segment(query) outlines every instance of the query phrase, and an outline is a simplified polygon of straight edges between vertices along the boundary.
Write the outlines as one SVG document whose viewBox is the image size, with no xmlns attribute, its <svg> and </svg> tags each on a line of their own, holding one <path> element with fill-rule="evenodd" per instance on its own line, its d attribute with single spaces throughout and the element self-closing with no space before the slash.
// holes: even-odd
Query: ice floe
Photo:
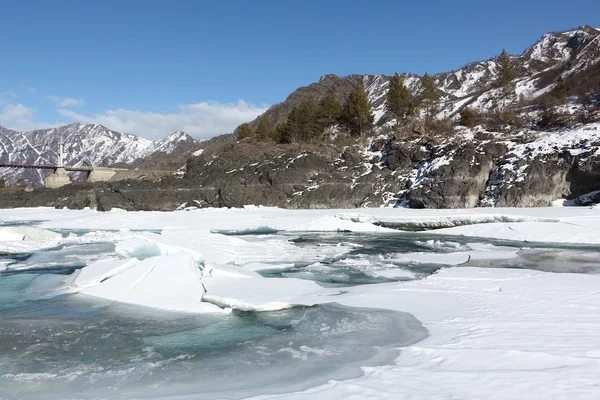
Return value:
<svg viewBox="0 0 600 400">
<path fill-rule="evenodd" d="M 117 244 L 116 252 L 123 260 L 101 261 L 90 265 L 75 273 L 68 283 L 70 290 L 83 294 L 120 302 L 175 311 L 197 313 L 230 311 L 232 309 L 262 311 L 278 310 L 300 305 L 312 305 L 318 302 L 310 294 L 317 294 L 324 289 L 314 282 L 305 280 L 276 278 L 268 279 L 251 270 L 228 264 L 236 259 L 236 253 L 230 247 L 246 244 L 242 239 L 206 232 L 199 232 L 178 238 L 172 235 L 147 233 L 136 233 L 135 237 Z"/>
<path fill-rule="evenodd" d="M 82 294 L 125 303 L 173 311 L 196 313 L 206 313 L 223 312 L 224 310 L 212 304 L 201 301 L 205 290 L 201 280 L 201 273 L 192 255 L 182 252 L 175 255 L 151 257 L 141 261 L 130 259 L 119 262 L 98 262 L 83 269 L 71 282 L 71 289 Z"/>
</svg>

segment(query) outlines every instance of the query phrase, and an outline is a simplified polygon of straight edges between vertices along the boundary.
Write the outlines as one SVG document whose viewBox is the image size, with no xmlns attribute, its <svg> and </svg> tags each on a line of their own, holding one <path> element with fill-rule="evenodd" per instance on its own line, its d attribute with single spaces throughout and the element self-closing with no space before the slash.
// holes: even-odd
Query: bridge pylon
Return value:
<svg viewBox="0 0 600 400">
<path fill-rule="evenodd" d="M 46 176 L 45 181 L 45 186 L 49 188 L 58 188 L 66 185 L 71 183 L 71 179 L 68 175 L 63 163 L 64 163 L 63 148 L 63 142 L 61 137 L 58 144 L 58 163 L 57 167 L 52 174 Z"/>
<path fill-rule="evenodd" d="M 59 167 L 51 174 L 46 176 L 45 181 L 45 186 L 49 188 L 58 188 L 66 185 L 71 183 L 71 178 L 67 174 L 67 170 L 63 167 Z"/>
</svg>

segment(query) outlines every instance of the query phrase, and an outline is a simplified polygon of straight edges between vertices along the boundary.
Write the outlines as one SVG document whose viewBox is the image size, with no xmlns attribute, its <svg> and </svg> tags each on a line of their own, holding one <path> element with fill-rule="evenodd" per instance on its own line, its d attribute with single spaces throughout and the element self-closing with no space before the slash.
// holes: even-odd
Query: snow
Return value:
<svg viewBox="0 0 600 400">
<path fill-rule="evenodd" d="M 424 241 L 422 245 L 447 249 L 448 254 L 397 253 L 408 262 L 436 262 L 448 265 L 460 264 L 470 259 L 513 258 L 516 250 L 476 242 L 476 237 L 500 238 L 508 240 L 600 244 L 600 236 L 592 234 L 600 224 L 600 208 L 572 208 L 445 210 L 368 209 L 354 210 L 286 210 L 262 207 L 250 207 L 246 209 L 211 209 L 165 213 L 151 212 L 103 213 L 91 210 L 72 211 L 43 208 L 0 211 L 2 220 L 43 220 L 38 229 L 60 228 L 117 229 L 132 227 L 139 229 L 162 229 L 162 234 L 123 231 L 112 233 L 122 238 L 116 249 L 122 261 L 114 258 L 94 262 L 67 278 L 64 289 L 110 300 L 187 313 L 228 313 L 232 308 L 242 310 L 273 310 L 295 306 L 334 302 L 351 307 L 387 309 L 411 313 L 424 324 L 431 335 L 422 341 L 402 348 L 399 356 L 392 365 L 362 368 L 363 376 L 345 380 L 330 380 L 325 384 L 295 393 L 259 396 L 254 398 L 318 399 L 423 399 L 537 399 L 541 398 L 596 399 L 600 394 L 600 323 L 597 317 L 600 303 L 600 276 L 587 274 L 551 273 L 528 270 L 463 267 L 442 268 L 438 273 L 419 280 L 338 288 L 324 288 L 311 281 L 277 278 L 263 278 L 254 271 L 269 265 L 261 261 L 280 254 L 280 259 L 294 260 L 292 247 L 279 237 L 270 235 L 251 241 L 217 232 L 263 228 L 292 232 L 351 230 L 358 232 L 393 232 L 374 224 L 395 223 L 449 227 L 432 231 L 436 234 L 472 236 L 467 245 L 438 240 Z M 397 269 L 377 271 L 380 275 L 393 277 L 412 276 L 409 271 Z M 47 243 L 42 231 L 34 231 L 32 242 Z M 350 242 L 333 247 L 341 253 L 353 247 Z M 326 255 L 335 250 L 330 247 L 322 246 Z"/>
<path fill-rule="evenodd" d="M 518 158 L 534 158 L 542 155 L 546 155 L 556 153 L 556 148 L 568 150 L 572 155 L 577 155 L 590 150 L 600 139 L 600 123 L 589 124 L 584 127 L 562 132 L 548 133 L 541 134 L 536 140 L 530 143 L 518 145 L 512 150 L 511 154 L 513 154 Z"/>
<path fill-rule="evenodd" d="M 203 281 L 208 288 L 202 300 L 224 308 L 231 308 L 243 311 L 271 311 L 289 308 L 296 306 L 311 306 L 319 303 L 318 298 L 323 290 L 319 285 L 314 282 L 306 280 L 286 278 L 264 278 L 256 273 L 252 275 L 224 274 L 222 268 L 217 268 L 212 277 L 204 278 Z"/>
<path fill-rule="evenodd" d="M 81 294 L 102 298 L 119 302 L 167 310 L 194 313 L 218 313 L 224 311 L 220 308 L 208 303 L 202 302 L 202 296 L 204 292 L 199 271 L 191 254 L 181 253 L 176 255 L 154 257 L 128 265 L 121 264 L 117 266 L 121 271 L 113 269 L 108 272 L 111 276 L 94 285 L 88 277 L 82 283 Z M 102 263 L 97 274 L 103 273 L 107 274 L 106 265 Z M 79 288 L 78 278 L 74 280 L 72 288 L 75 290 Z M 85 268 L 99 269 L 97 263 Z"/>
<path fill-rule="evenodd" d="M 462 251 L 446 253 L 403 253 L 394 258 L 394 262 L 413 263 L 442 264 L 445 265 L 458 265 L 466 263 L 471 260 L 484 260 L 505 259 L 516 258 L 517 249 L 499 248 L 491 245 L 487 246 L 478 244 L 470 244 L 468 251 Z"/>
<path fill-rule="evenodd" d="M 490 223 L 497 222 L 496 227 L 515 228 L 528 226 L 533 228 L 531 236 L 536 235 L 537 241 L 600 244 L 600 236 L 587 233 L 600 224 L 600 209 L 584 207 L 508 208 L 486 208 L 451 210 L 389 208 L 340 210 L 289 210 L 266 207 L 258 207 L 246 209 L 203 209 L 173 212 L 132 212 L 104 213 L 92 210 L 56 210 L 52 208 L 26 208 L 14 210 L 0 210 L 0 219 L 6 221 L 43 220 L 38 227 L 45 229 L 80 229 L 84 227 L 91 230 L 118 230 L 133 227 L 139 230 L 159 230 L 166 229 L 184 237 L 192 232 L 204 233 L 217 232 L 251 232 L 260 227 L 267 227 L 273 231 L 312 232 L 335 232 L 340 231 L 363 232 L 395 232 L 379 225 L 400 222 L 409 226 L 433 228 L 448 227 L 444 232 L 450 235 L 465 235 L 495 238 L 505 238 L 488 227 Z M 565 229 L 570 229 L 570 235 L 559 235 Z M 537 229 L 541 222 L 545 224 L 543 229 Z"/>
<path fill-rule="evenodd" d="M 44 240 L 58 240 L 61 236 L 60 234 L 47 230 L 43 229 L 28 227 L 17 226 L 15 227 L 4 227 L 0 228 L 0 241 L 21 241 Z"/>
<path fill-rule="evenodd" d="M 378 285 L 376 290 L 366 286 L 356 288 L 336 301 L 349 306 L 382 307 L 410 312 L 425 324 L 430 333 L 428 339 L 404 348 L 393 366 L 363 368 L 364 376 L 346 381 L 331 380 L 326 384 L 301 392 L 282 396 L 260 396 L 255 399 L 283 398 L 288 399 L 346 399 L 350 398 L 387 399 L 540 399 L 545 398 L 596 399 L 600 393 L 600 323 L 596 317 L 600 298 L 600 276 L 558 274 L 500 269 L 451 268 L 419 281 Z"/>
<path fill-rule="evenodd" d="M 488 206 L 495 206 L 497 198 L 497 190 L 499 185 L 511 185 L 525 180 L 531 161 L 535 159 L 543 161 L 545 157 L 553 157 L 560 153 L 565 152 L 577 157 L 577 161 L 581 165 L 586 162 L 589 156 L 600 154 L 600 123 L 594 123 L 570 130 L 559 132 L 539 132 L 535 134 L 528 133 L 531 138 L 531 142 L 520 144 L 509 142 L 505 143 L 512 149 L 505 155 L 505 161 L 494 174 L 499 179 L 492 179 L 492 183 L 488 185 L 485 197 L 481 204 Z"/>
<path fill-rule="evenodd" d="M 60 234 L 44 229 L 29 227 L 16 226 L 14 227 L 0 227 L 0 253 L 25 253 L 55 246 L 59 243 L 61 236 Z"/>
</svg>

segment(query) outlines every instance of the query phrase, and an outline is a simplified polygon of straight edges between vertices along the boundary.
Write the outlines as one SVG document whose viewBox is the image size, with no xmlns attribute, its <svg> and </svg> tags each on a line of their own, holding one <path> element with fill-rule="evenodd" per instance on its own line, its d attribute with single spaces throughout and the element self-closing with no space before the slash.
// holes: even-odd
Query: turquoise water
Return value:
<svg viewBox="0 0 600 400">
<path fill-rule="evenodd" d="M 296 246 L 317 251 L 323 246 L 350 245 L 350 251 L 343 255 L 322 260 L 318 263 L 310 263 L 296 262 L 292 268 L 276 269 L 260 272 L 265 277 L 292 277 L 317 281 L 327 285 L 334 285 L 338 286 L 379 283 L 420 279 L 436 272 L 441 268 L 450 266 L 434 263 L 419 263 L 400 260 L 403 253 L 440 253 L 469 252 L 468 244 L 473 243 L 491 245 L 500 248 L 513 249 L 517 251 L 517 257 L 509 259 L 470 261 L 459 266 L 529 269 L 559 273 L 585 273 L 600 274 L 600 245 L 556 244 L 537 242 L 524 242 L 444 235 L 418 232 L 399 232 L 397 233 L 325 233 L 285 234 Z M 408 273 L 404 276 L 377 276 L 381 270 L 386 271 L 402 270 Z M 252 236 L 245 235 L 244 240 L 252 240 Z M 258 240 L 263 236 L 256 235 L 253 239 Z"/>
<path fill-rule="evenodd" d="M 348 308 L 334 304 L 261 313 L 235 312 L 230 315 L 192 315 L 171 313 L 117 304 L 78 295 L 65 295 L 56 290 L 64 281 L 66 273 L 97 256 L 109 256 L 114 249 L 109 243 L 63 247 L 25 255 L 11 255 L 13 264 L 24 268 L 0 274 L 0 399 L 91 398 L 136 398 L 157 397 L 170 398 L 175 395 L 188 395 L 194 398 L 238 398 L 261 393 L 275 393 L 304 389 L 334 378 L 341 379 L 361 375 L 360 366 L 390 364 L 398 354 L 397 348 L 417 342 L 427 336 L 427 330 L 410 314 L 380 310 Z"/>
</svg>

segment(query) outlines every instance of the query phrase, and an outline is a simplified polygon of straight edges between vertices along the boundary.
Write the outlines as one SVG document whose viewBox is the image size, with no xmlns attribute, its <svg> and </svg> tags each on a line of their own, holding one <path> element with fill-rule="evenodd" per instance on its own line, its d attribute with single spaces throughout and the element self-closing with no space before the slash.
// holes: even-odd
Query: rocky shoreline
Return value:
<svg viewBox="0 0 600 400">
<path fill-rule="evenodd" d="M 360 140 L 350 145 L 276 145 L 269 143 L 237 142 L 233 136 L 226 136 L 207 142 L 202 153 L 189 159 L 184 174 L 155 182 L 134 180 L 93 183 L 76 183 L 57 189 L 38 188 L 32 191 L 12 188 L 0 190 L 0 208 L 45 206 L 76 209 L 88 207 L 104 211 L 112 209 L 169 211 L 189 207 L 241 207 L 249 204 L 293 209 L 378 207 L 400 205 L 413 208 L 466 208 L 486 206 L 509 207 L 539 207 L 552 205 L 555 200 L 563 198 L 572 205 L 585 205 L 600 202 L 600 124 L 589 124 L 569 131 L 557 132 L 540 132 L 532 136 L 497 134 L 468 129 L 450 137 L 425 137 L 397 140 L 384 148 L 385 137 Z"/>
</svg>

